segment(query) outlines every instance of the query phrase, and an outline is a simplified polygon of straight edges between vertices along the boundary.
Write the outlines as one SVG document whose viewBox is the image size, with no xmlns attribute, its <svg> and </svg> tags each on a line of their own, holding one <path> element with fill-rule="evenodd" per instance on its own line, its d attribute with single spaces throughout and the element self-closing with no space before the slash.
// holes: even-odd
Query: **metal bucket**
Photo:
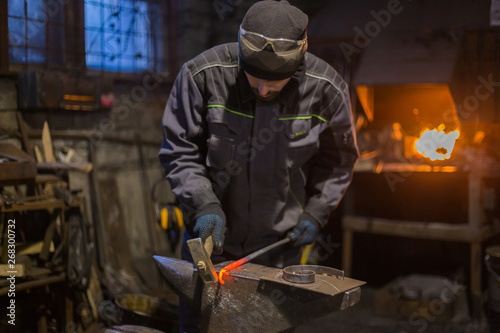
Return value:
<svg viewBox="0 0 500 333">
<path fill-rule="evenodd" d="M 490 274 L 488 281 L 488 290 L 489 306 L 491 311 L 500 313 L 500 245 L 487 247 L 486 252 L 485 261 L 486 267 Z"/>
</svg>

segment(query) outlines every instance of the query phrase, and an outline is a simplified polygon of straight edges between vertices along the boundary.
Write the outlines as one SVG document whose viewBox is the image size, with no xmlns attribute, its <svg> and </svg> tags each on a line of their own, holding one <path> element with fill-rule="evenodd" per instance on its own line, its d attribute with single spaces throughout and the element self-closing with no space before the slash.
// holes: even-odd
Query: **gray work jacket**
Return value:
<svg viewBox="0 0 500 333">
<path fill-rule="evenodd" d="M 229 43 L 209 49 L 184 65 L 177 77 L 168 100 L 162 122 L 164 138 L 159 157 L 172 188 L 182 205 L 187 225 L 193 226 L 193 216 L 203 207 L 212 203 L 220 203 L 227 218 L 224 251 L 237 256 L 245 255 L 278 239 L 297 224 L 299 216 L 303 211 L 324 227 L 329 214 L 338 204 L 351 180 L 353 167 L 358 156 L 347 85 L 338 73 L 324 61 L 309 53 L 305 54 L 303 63 L 276 99 L 270 102 L 258 100 L 250 89 L 248 81 L 238 62 L 238 43 Z"/>
</svg>

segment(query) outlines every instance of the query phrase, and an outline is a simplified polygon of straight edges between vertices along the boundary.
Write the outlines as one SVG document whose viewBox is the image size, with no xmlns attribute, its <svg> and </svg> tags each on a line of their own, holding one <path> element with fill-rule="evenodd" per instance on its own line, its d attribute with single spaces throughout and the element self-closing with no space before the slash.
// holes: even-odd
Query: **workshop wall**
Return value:
<svg viewBox="0 0 500 333">
<path fill-rule="evenodd" d="M 168 249 L 168 242 L 157 226 L 156 217 L 153 213 L 150 193 L 153 182 L 164 176 L 157 156 L 162 140 L 161 119 L 169 90 L 167 82 L 169 78 L 165 75 L 160 77 L 149 74 L 136 80 L 139 83 L 119 82 L 112 85 L 116 103 L 109 110 L 101 111 L 21 110 L 18 107 L 18 82 L 15 77 L 0 78 L 0 132 L 9 135 L 18 148 L 22 148 L 21 141 L 16 134 L 19 128 L 15 112 L 20 112 L 29 129 L 32 146 L 43 152 L 40 135 L 43 124 L 46 120 L 51 130 L 54 153 L 59 160 L 70 158 L 66 162 L 78 163 L 89 161 L 93 163 L 93 175 L 77 172 L 69 172 L 69 188 L 73 191 L 81 191 L 86 200 L 86 210 L 88 218 L 96 228 L 103 228 L 102 235 L 106 245 L 101 259 L 106 258 L 105 264 L 115 263 L 114 268 L 118 270 L 122 268 L 131 277 L 138 268 L 133 266 L 150 261 L 153 254 L 172 254 Z M 105 200 L 100 200 L 100 192 L 107 190 L 102 186 L 110 183 L 114 184 L 116 206 Z M 173 195 L 168 188 L 168 183 L 164 182 L 163 196 L 169 201 L 174 201 Z M 124 259 L 110 260 L 112 256 L 126 257 L 129 262 L 124 264 Z M 151 264 L 149 268 L 143 269 L 146 275 L 156 268 Z M 128 289 L 140 288 L 129 283 Z M 120 238 L 108 239 L 119 234 Z M 114 235 L 105 231 L 115 231 Z"/>
</svg>

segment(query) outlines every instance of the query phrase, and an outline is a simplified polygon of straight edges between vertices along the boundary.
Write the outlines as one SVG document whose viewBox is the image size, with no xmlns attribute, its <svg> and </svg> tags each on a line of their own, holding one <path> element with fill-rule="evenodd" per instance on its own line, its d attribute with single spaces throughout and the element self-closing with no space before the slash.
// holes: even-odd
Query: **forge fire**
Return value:
<svg viewBox="0 0 500 333">
<path fill-rule="evenodd" d="M 454 148 L 456 140 L 460 137 L 460 131 L 456 130 L 445 134 L 444 125 L 440 125 L 437 129 L 427 129 L 423 131 L 419 139 L 415 143 L 415 150 L 421 155 L 434 161 L 437 160 L 442 160 L 449 159 Z"/>
</svg>

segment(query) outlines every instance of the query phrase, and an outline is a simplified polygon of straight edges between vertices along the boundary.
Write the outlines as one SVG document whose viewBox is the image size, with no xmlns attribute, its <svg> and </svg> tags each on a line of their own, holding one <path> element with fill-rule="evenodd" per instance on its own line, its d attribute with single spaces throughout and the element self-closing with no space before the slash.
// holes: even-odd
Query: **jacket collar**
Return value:
<svg viewBox="0 0 500 333">
<path fill-rule="evenodd" d="M 306 71 L 306 62 L 304 57 L 300 65 L 292 77 L 290 81 L 283 89 L 277 99 L 281 103 L 286 106 L 289 106 L 291 103 L 295 94 L 297 93 L 300 83 L 303 79 Z M 256 99 L 255 95 L 252 91 L 249 83 L 246 77 L 245 73 L 240 64 L 239 65 L 238 76 L 237 80 L 240 91 L 243 98 L 243 102 L 245 103 L 250 101 Z"/>
<path fill-rule="evenodd" d="M 306 66 L 305 57 L 304 57 L 300 65 L 292 77 L 290 81 L 283 89 L 278 97 L 278 99 L 282 104 L 289 107 L 296 93 L 297 94 L 299 86 L 303 79 L 305 75 L 306 70 Z"/>
</svg>

